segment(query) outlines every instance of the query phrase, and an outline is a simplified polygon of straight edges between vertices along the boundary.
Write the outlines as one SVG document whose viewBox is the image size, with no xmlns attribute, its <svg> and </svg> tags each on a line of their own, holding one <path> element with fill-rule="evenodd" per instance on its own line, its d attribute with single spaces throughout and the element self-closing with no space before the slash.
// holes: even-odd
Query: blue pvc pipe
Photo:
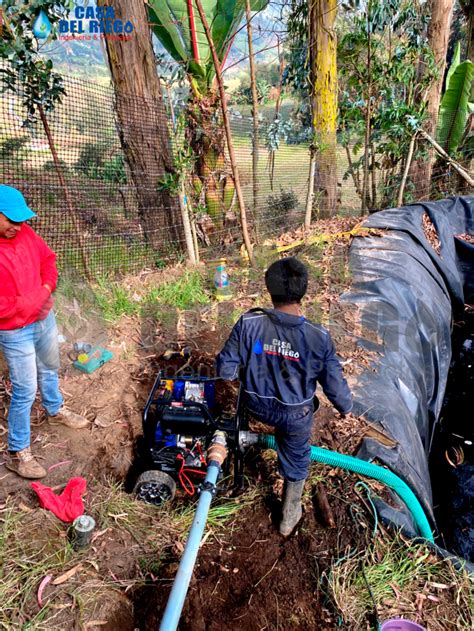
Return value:
<svg viewBox="0 0 474 631">
<path fill-rule="evenodd" d="M 220 470 L 220 466 L 216 461 L 211 461 L 208 466 L 207 473 L 194 518 L 182 557 L 159 629 L 161 631 L 175 631 L 177 628 L 189 586 L 206 523 L 209 510 L 214 493 L 213 492 Z"/>
</svg>

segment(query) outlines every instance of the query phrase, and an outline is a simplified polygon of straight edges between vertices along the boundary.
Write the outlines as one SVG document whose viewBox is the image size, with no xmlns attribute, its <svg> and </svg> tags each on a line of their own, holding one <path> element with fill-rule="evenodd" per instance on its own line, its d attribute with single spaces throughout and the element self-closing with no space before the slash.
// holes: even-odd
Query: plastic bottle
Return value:
<svg viewBox="0 0 474 631">
<path fill-rule="evenodd" d="M 216 292 L 216 298 L 219 300 L 226 300 L 230 298 L 232 294 L 230 288 L 228 275 L 226 269 L 226 260 L 221 258 L 218 262 L 214 276 L 214 284 Z"/>
</svg>

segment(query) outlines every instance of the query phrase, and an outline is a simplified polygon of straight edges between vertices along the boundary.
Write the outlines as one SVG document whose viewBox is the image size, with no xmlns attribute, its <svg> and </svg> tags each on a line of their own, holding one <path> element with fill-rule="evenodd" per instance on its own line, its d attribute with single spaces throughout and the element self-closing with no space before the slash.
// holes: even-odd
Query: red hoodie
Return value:
<svg viewBox="0 0 474 631">
<path fill-rule="evenodd" d="M 56 287 L 58 274 L 56 266 L 56 255 L 36 233 L 25 223 L 14 238 L 10 239 L 0 237 L 0 330 L 14 330 L 43 319 L 47 316 L 53 303 L 49 290 L 42 285 L 47 284 L 53 292 Z"/>
</svg>

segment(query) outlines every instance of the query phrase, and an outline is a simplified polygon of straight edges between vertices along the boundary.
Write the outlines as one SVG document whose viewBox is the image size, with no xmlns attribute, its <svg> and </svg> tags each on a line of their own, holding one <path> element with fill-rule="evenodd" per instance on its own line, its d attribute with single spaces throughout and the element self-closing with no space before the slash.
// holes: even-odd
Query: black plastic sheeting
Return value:
<svg viewBox="0 0 474 631">
<path fill-rule="evenodd" d="M 408 483 L 418 497 L 434 526 L 433 503 L 428 465 L 428 456 L 437 420 L 442 406 L 451 359 L 452 322 L 474 298 L 474 246 L 455 236 L 464 233 L 474 235 L 474 195 L 412 205 L 378 212 L 364 221 L 364 226 L 381 230 L 383 235 L 356 238 L 351 246 L 350 259 L 353 281 L 351 292 L 342 299 L 356 304 L 361 312 L 361 345 L 382 354 L 371 370 L 363 373 L 354 388 L 355 402 L 354 414 L 364 414 L 367 420 L 377 425 L 397 443 L 395 447 L 386 446 L 371 438 L 365 439 L 358 454 L 363 459 L 381 461 Z M 406 511 L 396 511 L 379 501 L 378 506 L 382 516 L 410 531 L 412 527 Z M 436 229 L 441 246 L 439 255 L 424 235 L 422 220 L 426 212 Z"/>
</svg>

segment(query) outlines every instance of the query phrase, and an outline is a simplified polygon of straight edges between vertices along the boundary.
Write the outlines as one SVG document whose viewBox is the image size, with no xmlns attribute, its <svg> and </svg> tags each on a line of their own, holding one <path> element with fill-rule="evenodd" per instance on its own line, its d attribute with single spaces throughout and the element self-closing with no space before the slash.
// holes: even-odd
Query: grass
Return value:
<svg viewBox="0 0 474 631">
<path fill-rule="evenodd" d="M 161 304 L 185 310 L 200 304 L 205 304 L 209 303 L 210 297 L 204 285 L 203 277 L 198 270 L 190 270 L 186 269 L 181 276 L 172 281 L 166 282 L 150 290 L 145 299 L 145 303 L 149 304 Z"/>
<path fill-rule="evenodd" d="M 345 624 L 351 629 L 366 629 L 376 607 L 380 621 L 396 617 L 406 617 L 428 627 L 430 631 L 464 629 L 472 629 L 472 607 L 473 587 L 472 578 L 467 573 L 455 570 L 450 561 L 438 559 L 425 545 L 406 541 L 399 536 L 392 539 L 382 538 L 380 534 L 372 546 L 360 554 L 341 563 L 333 565 L 329 577 L 330 592 Z"/>
<path fill-rule="evenodd" d="M 134 291 L 122 283 L 99 277 L 94 292 L 97 304 L 107 322 L 114 323 L 123 316 L 133 316 L 146 312 L 148 316 L 151 312 L 158 316 L 165 316 L 170 307 L 183 310 L 190 309 L 200 304 L 206 304 L 210 301 L 210 297 L 204 285 L 203 277 L 199 271 L 185 269 L 182 274 L 175 279 L 144 290 L 139 287 Z"/>
<path fill-rule="evenodd" d="M 136 559 L 138 572 L 135 576 L 129 575 L 118 583 L 122 586 L 136 586 L 145 580 L 148 573 L 156 574 L 164 563 L 175 560 L 175 555 L 180 553 L 194 516 L 195 505 L 178 499 L 168 505 L 156 507 L 140 502 L 124 491 L 122 484 L 105 479 L 105 483 L 95 483 L 89 489 L 86 511 L 95 517 L 97 542 L 83 552 L 73 551 L 66 535 L 67 526 L 59 522 L 51 513 L 38 509 L 21 508 L 20 502 L 10 498 L 0 508 L 0 629 L 30 631 L 50 631 L 57 628 L 73 628 L 76 622 L 83 624 L 91 617 L 99 601 L 110 596 L 110 590 L 116 590 L 118 586 L 109 576 L 107 569 L 107 549 L 103 545 L 102 533 L 115 541 L 131 541 L 124 547 L 124 555 L 131 554 Z M 224 534 L 230 523 L 236 519 L 240 511 L 258 499 L 258 489 L 254 486 L 238 498 L 216 497 L 210 510 L 206 531 Z M 50 582 L 44 593 L 44 604 L 41 609 L 36 602 L 37 589 L 45 575 L 55 578 L 80 563 L 80 567 L 74 577 L 62 584 L 55 586 Z"/>
<path fill-rule="evenodd" d="M 108 282 L 106 279 L 102 278 L 98 280 L 96 288 L 94 292 L 98 306 L 103 314 L 104 319 L 108 322 L 113 323 L 125 315 L 131 316 L 139 313 L 140 309 L 140 305 L 138 301 L 134 300 L 129 290 L 124 286 L 117 282 Z"/>
<path fill-rule="evenodd" d="M 0 629 L 52 629 L 43 621 L 54 612 L 47 604 L 40 612 L 35 602 L 38 585 L 47 574 L 55 574 L 64 572 L 74 559 L 72 549 L 63 533 L 60 525 L 52 520 L 42 520 L 41 527 L 37 522 L 38 511 L 24 514 L 10 498 L 0 511 Z M 31 614 L 32 610 L 37 613 Z"/>
<path fill-rule="evenodd" d="M 178 499 L 170 503 L 157 507 L 135 500 L 133 496 L 125 492 L 121 483 L 112 481 L 108 481 L 105 487 L 101 489 L 92 506 L 92 511 L 97 517 L 97 521 L 101 528 L 116 527 L 128 531 L 139 545 L 145 549 L 150 548 L 153 553 L 186 538 L 195 514 L 195 504 L 186 499 L 183 503 Z M 236 498 L 218 497 L 214 500 L 209 512 L 207 523 L 207 528 L 213 530 L 220 531 L 227 526 L 229 522 L 235 518 L 242 509 L 249 506 L 255 502 L 259 496 L 258 487 L 252 486 L 243 494 Z"/>
</svg>

